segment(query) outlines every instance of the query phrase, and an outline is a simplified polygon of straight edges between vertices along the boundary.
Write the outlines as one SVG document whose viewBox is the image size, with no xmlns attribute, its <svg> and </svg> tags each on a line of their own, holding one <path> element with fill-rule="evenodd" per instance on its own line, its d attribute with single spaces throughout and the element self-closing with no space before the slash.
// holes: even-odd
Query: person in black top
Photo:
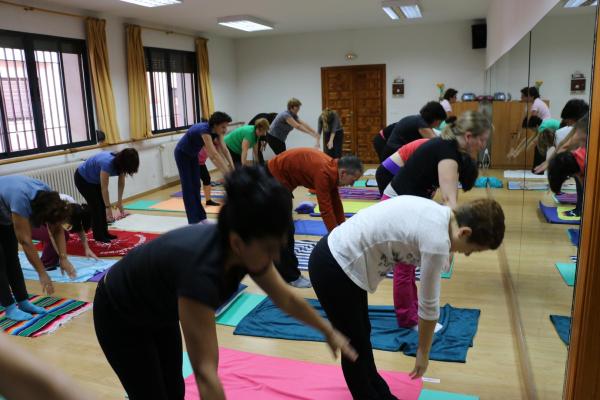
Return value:
<svg viewBox="0 0 600 400">
<path fill-rule="evenodd" d="M 227 195 L 216 225 L 193 225 L 172 231 L 134 250 L 114 265 L 97 287 L 94 303 L 94 323 L 98 341 L 111 366 L 118 376 L 131 400 L 146 399 L 183 400 L 185 393 L 184 381 L 181 373 L 182 355 L 181 326 L 201 397 L 205 399 L 225 399 L 224 391 L 217 375 L 218 359 L 218 346 L 215 325 L 215 310 L 227 301 L 237 289 L 241 280 L 248 275 L 286 312 L 322 332 L 335 355 L 339 349 L 349 359 L 356 359 L 356 355 L 345 337 L 340 334 L 285 283 L 273 266 L 273 260 L 277 258 L 285 241 L 287 229 L 291 222 L 291 198 L 288 191 L 267 174 L 260 166 L 239 168 L 226 177 L 225 188 Z"/>
<path fill-rule="evenodd" d="M 413 153 L 394 177 L 384 192 L 382 200 L 400 195 L 409 195 L 432 198 L 439 186 L 443 203 L 453 209 L 457 208 L 458 183 L 461 183 L 463 191 L 468 191 L 474 186 L 478 173 L 476 161 L 477 153 L 485 148 L 490 135 L 491 123 L 483 114 L 475 111 L 466 111 L 455 122 L 446 126 L 440 138 L 434 138 L 423 144 Z M 415 266 L 399 262 L 394 269 L 394 304 L 399 326 L 410 328 L 417 325 L 416 310 L 418 303 L 415 279 Z"/>
<path fill-rule="evenodd" d="M 382 153 L 384 160 L 395 152 L 404 145 L 418 139 L 425 138 L 432 138 L 436 137 L 433 128 L 438 127 L 442 121 L 446 120 L 447 116 L 445 110 L 439 102 L 431 101 L 421 108 L 419 114 L 405 117 L 397 122 L 390 136 Z"/>
<path fill-rule="evenodd" d="M 381 164 L 387 157 L 383 157 L 385 147 L 386 143 L 395 127 L 396 123 L 392 123 L 381 130 L 374 136 L 373 141 L 373 145 L 374 149 L 378 156 Z"/>
</svg>

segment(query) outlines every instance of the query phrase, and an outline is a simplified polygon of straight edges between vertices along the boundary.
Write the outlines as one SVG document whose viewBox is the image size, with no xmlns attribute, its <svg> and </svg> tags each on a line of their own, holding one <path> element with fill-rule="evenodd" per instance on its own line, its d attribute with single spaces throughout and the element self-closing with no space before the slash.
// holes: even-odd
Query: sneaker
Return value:
<svg viewBox="0 0 600 400">
<path fill-rule="evenodd" d="M 292 286 L 298 288 L 311 288 L 312 286 L 311 282 L 307 279 L 305 278 L 301 275 L 299 278 L 294 281 L 288 283 Z"/>
<path fill-rule="evenodd" d="M 208 200 L 204 203 L 208 206 L 220 206 L 220 203 L 218 203 L 212 200 Z"/>
</svg>

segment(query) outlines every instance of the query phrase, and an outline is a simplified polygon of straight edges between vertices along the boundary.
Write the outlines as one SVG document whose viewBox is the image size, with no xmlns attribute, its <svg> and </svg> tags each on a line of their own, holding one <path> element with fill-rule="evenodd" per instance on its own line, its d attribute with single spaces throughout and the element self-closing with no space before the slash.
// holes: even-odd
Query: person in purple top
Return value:
<svg viewBox="0 0 600 400">
<path fill-rule="evenodd" d="M 209 121 L 192 125 L 180 139 L 175 149 L 174 154 L 180 178 L 185 209 L 189 224 L 202 223 L 207 223 L 206 213 L 201 203 L 200 190 L 201 173 L 198 161 L 198 154 L 205 147 L 209 158 L 224 176 L 234 169 L 234 164 L 223 138 L 227 130 L 228 125 L 232 120 L 228 114 L 217 111 L 210 116 Z M 215 147 L 215 142 L 219 144 Z"/>
<path fill-rule="evenodd" d="M 122 214 L 124 212 L 122 199 L 125 183 L 125 176 L 137 173 L 139 166 L 139 156 L 137 151 L 131 147 L 116 153 L 104 151 L 91 157 L 78 167 L 74 176 L 76 188 L 86 200 L 92 214 L 92 230 L 94 240 L 101 242 L 109 242 L 117 237 L 108 233 L 108 221 L 112 221 L 113 217 L 109 194 L 108 185 L 110 176 L 118 176 L 118 197 L 117 206 Z"/>
</svg>

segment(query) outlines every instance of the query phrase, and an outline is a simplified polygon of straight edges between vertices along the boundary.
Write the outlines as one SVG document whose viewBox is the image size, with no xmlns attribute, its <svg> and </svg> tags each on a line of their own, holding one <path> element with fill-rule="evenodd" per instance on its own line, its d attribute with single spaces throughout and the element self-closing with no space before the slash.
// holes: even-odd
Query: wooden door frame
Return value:
<svg viewBox="0 0 600 400">
<path fill-rule="evenodd" d="M 360 65 L 335 66 L 321 67 L 321 80 L 322 102 L 321 109 L 324 109 L 326 102 L 326 98 L 325 89 L 323 83 L 325 79 L 325 73 L 328 71 L 333 71 L 340 70 L 338 71 L 359 70 L 365 68 L 376 68 L 380 70 L 383 76 L 382 95 L 382 106 L 383 114 L 382 119 L 383 123 L 382 130 L 387 124 L 387 87 L 386 64 L 362 64 Z M 353 112 L 352 118 L 354 127 L 353 132 L 356 128 L 356 113 Z M 356 135 L 353 139 L 353 146 L 356 150 L 358 147 L 357 139 Z M 377 132 L 373 132 L 375 135 Z M 354 108 L 354 101 L 353 106 Z"/>
<path fill-rule="evenodd" d="M 564 391 L 564 398 L 569 400 L 600 399 L 600 249 L 600 45 L 597 40 L 600 36 L 600 26 L 596 25 L 595 47 L 592 92 L 590 114 L 591 119 L 587 148 L 587 161 L 585 185 L 585 197 L 582 217 L 581 236 L 578 258 L 570 344 L 567 365 L 566 381 Z"/>
</svg>

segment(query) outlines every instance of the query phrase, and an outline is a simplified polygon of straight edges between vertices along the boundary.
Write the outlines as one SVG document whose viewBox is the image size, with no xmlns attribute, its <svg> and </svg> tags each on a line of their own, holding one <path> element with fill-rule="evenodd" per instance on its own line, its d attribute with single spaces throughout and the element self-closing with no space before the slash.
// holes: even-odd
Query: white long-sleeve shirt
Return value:
<svg viewBox="0 0 600 400">
<path fill-rule="evenodd" d="M 329 236 L 328 243 L 331 253 L 342 269 L 353 282 L 366 291 L 373 293 L 379 283 L 393 268 L 396 263 L 400 262 L 420 266 L 421 275 L 420 279 L 418 316 L 427 320 L 436 320 L 439 316 L 439 301 L 442 270 L 448 267 L 450 248 L 449 226 L 451 214 L 451 209 L 428 199 L 414 196 L 399 196 L 379 203 L 362 210 L 332 231 Z"/>
</svg>

